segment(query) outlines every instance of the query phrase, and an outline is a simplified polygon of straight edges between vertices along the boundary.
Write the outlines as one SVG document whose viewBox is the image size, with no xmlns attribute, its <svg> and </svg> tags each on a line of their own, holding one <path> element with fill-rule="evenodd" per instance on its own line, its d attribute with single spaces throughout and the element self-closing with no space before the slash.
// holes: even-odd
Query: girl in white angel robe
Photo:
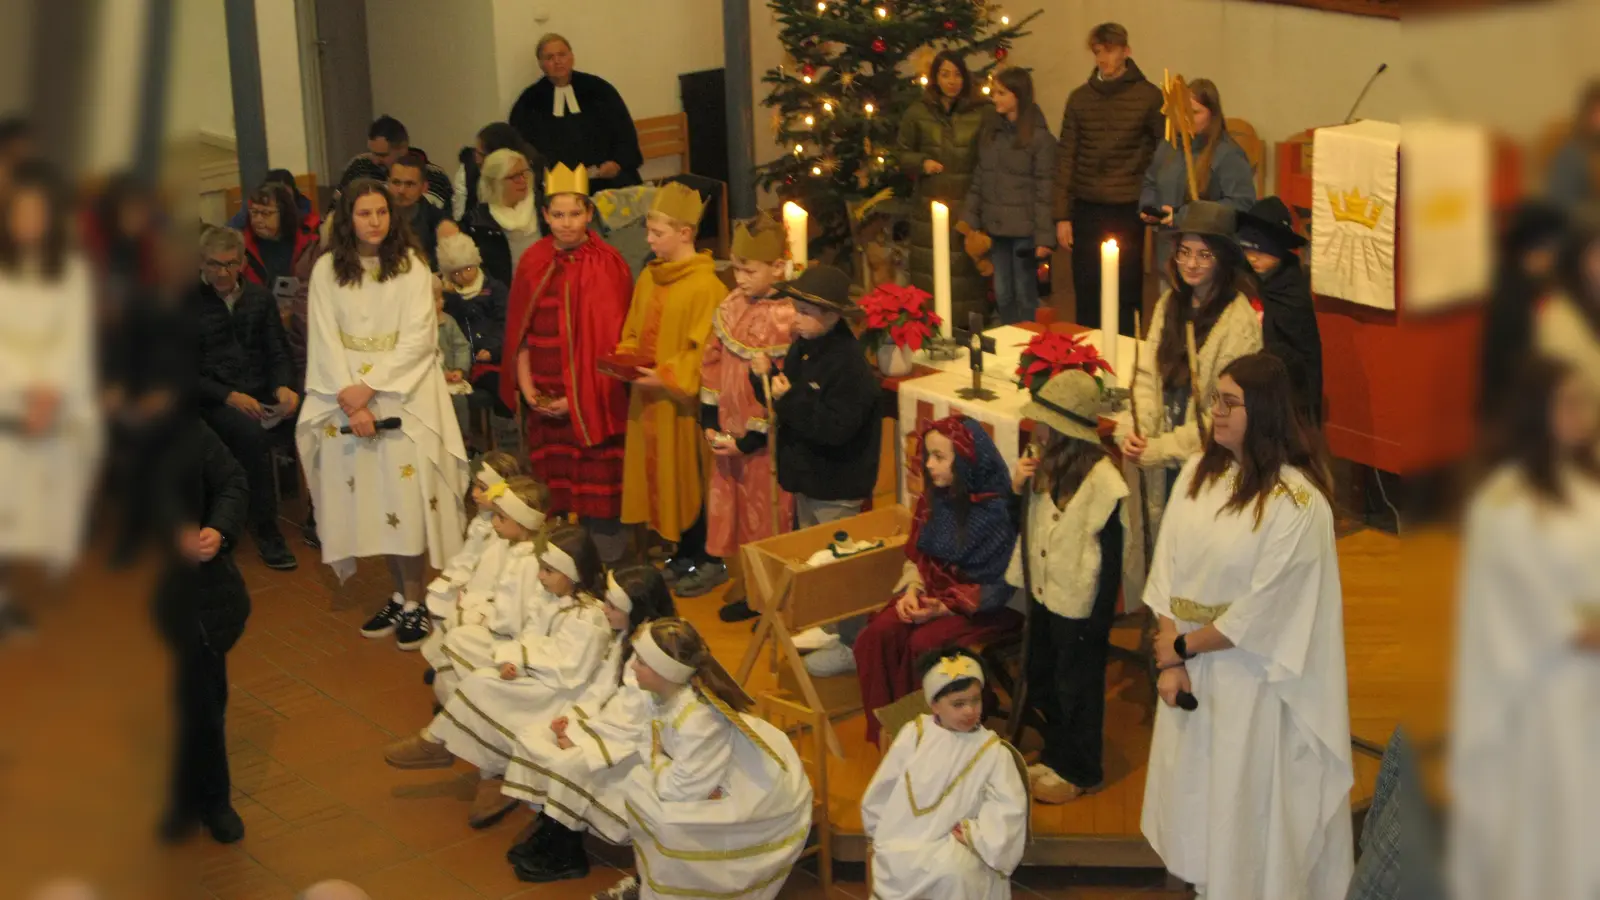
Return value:
<svg viewBox="0 0 1600 900">
<path fill-rule="evenodd" d="M 637 566 L 607 577 L 606 616 L 614 631 L 604 662 L 582 695 L 551 722 L 520 730 L 516 749 L 505 775 L 504 794 L 542 811 L 540 828 L 508 855 L 525 880 L 543 882 L 582 877 L 588 874 L 588 859 L 581 840 L 586 830 L 613 844 L 626 844 L 629 836 L 623 791 L 632 771 L 650 751 L 651 702 L 649 693 L 640 687 L 632 666 L 632 636 L 640 626 L 673 612 L 672 596 L 659 572 L 650 566 Z"/>
<path fill-rule="evenodd" d="M 982 726 L 983 667 L 969 651 L 957 647 L 926 661 L 922 688 L 934 715 L 922 715 L 901 729 L 872 778 L 862 799 L 863 826 L 872 846 L 872 896 L 878 900 L 1002 900 L 1011 896 L 1009 877 L 1019 863 L 1026 848 L 1031 803 L 1020 756 L 1006 741 Z"/>
<path fill-rule="evenodd" d="M 1162 525 L 1144 600 L 1160 616 L 1156 660 L 1164 668 L 1143 804 L 1142 831 L 1171 873 L 1195 886 L 1200 897 L 1216 900 L 1343 900 L 1354 870 L 1349 793 L 1353 783 L 1340 586 L 1331 509 L 1321 490 L 1298 468 L 1280 467 L 1257 522 L 1257 501 L 1228 509 L 1240 471 L 1227 450 L 1214 443 L 1218 471 L 1191 499 L 1190 486 L 1203 455 L 1191 458 L 1178 475 Z M 1179 687 L 1198 699 L 1193 712 L 1174 706 Z M 1243 391 L 1225 374 L 1219 390 Z M 1217 419 L 1219 434 L 1229 416 Z"/>
<path fill-rule="evenodd" d="M 6 608 L 6 563 L 25 560 L 41 562 L 59 572 L 75 561 L 82 541 L 88 495 L 94 484 L 103 442 L 98 413 L 93 332 L 94 289 L 87 264 L 75 255 L 48 248 L 51 229 L 66 229 L 65 210 L 51 210 L 49 186 L 36 177 L 19 180 L 0 207 L 5 219 L 0 228 L 15 245 L 16 259 L 0 265 L 0 417 L 16 426 L 0 429 L 0 470 L 4 479 L 0 494 L 0 609 Z"/>
<path fill-rule="evenodd" d="M 493 510 L 485 492 L 515 473 L 514 458 L 497 453 L 487 454 L 475 463 L 476 469 L 472 482 L 472 496 L 479 513 L 469 522 L 462 546 L 428 587 L 426 602 L 427 611 L 434 624 L 433 632 L 456 622 L 457 607 L 463 591 L 476 573 L 480 562 L 491 544 L 504 541 L 496 534 L 493 523 Z M 507 471 L 498 471 L 493 457 L 503 457 L 512 464 L 500 463 Z"/>
<path fill-rule="evenodd" d="M 741 711 L 751 702 L 716 661 L 693 626 L 678 618 L 656 620 L 635 638 L 633 666 L 638 683 L 652 694 L 651 744 L 645 764 L 634 768 L 625 792 L 638 875 L 616 886 L 615 891 L 637 889 L 639 898 L 686 897 L 736 897 L 742 900 L 770 900 L 778 895 L 809 834 L 813 815 L 811 786 L 790 741 L 777 727 Z"/>
<path fill-rule="evenodd" d="M 495 649 L 498 643 L 514 640 L 523 627 L 527 605 L 543 603 L 543 593 L 539 583 L 539 553 L 546 517 L 541 508 L 548 499 L 548 491 L 533 479 L 519 476 L 491 487 L 485 494 L 494 536 L 485 543 L 483 553 L 445 618 L 441 619 L 421 647 L 421 653 L 434 670 L 433 688 L 437 702 L 444 706 L 454 695 L 459 682 L 475 672 L 495 668 Z"/>
<path fill-rule="evenodd" d="M 1600 739 L 1600 482 L 1594 473 L 1594 390 L 1563 368 L 1517 394 L 1535 416 L 1556 422 L 1522 422 L 1509 461 L 1486 481 L 1472 502 L 1466 522 L 1450 765 L 1452 827 L 1449 871 L 1458 900 L 1512 900 L 1516 898 L 1591 898 L 1600 896 L 1600 779 L 1594 766 Z M 1547 487 L 1536 486 L 1528 463 L 1541 456 L 1556 476 Z M 1557 377 L 1562 383 L 1554 403 L 1541 404 L 1534 398 L 1551 396 Z M 1549 438 L 1538 437 L 1539 430 L 1556 432 Z"/>
<path fill-rule="evenodd" d="M 392 208 L 385 188 L 367 181 L 344 193 L 331 230 L 332 249 L 315 264 L 308 288 L 308 351 L 305 399 L 296 427 L 296 441 L 316 513 L 323 557 L 342 583 L 354 572 L 357 557 L 387 556 L 398 595 L 379 615 L 399 620 L 401 609 L 416 610 L 425 600 L 423 553 L 431 565 L 439 568 L 460 549 L 465 522 L 463 503 L 468 480 L 467 457 L 444 378 L 436 360 L 437 322 L 429 266 L 408 244 L 403 229 L 390 227 Z M 356 266 L 355 283 L 340 282 L 339 269 Z M 374 423 L 399 417 L 399 428 L 374 431 Z M 355 434 L 339 433 L 348 424 Z"/>
</svg>

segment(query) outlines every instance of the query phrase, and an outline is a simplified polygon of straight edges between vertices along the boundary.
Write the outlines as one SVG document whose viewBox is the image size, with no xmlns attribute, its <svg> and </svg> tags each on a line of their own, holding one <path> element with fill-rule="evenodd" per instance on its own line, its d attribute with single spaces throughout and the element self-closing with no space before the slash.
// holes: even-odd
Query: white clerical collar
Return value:
<svg viewBox="0 0 1600 900">
<path fill-rule="evenodd" d="M 553 117 L 564 117 L 568 111 L 574 114 L 582 113 L 577 98 L 570 82 L 566 85 L 554 86 Z"/>
</svg>

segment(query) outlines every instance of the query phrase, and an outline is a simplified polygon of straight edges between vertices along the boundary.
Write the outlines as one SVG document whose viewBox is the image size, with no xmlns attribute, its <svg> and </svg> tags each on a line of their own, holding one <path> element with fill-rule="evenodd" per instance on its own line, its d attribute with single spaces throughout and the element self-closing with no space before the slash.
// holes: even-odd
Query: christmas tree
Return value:
<svg viewBox="0 0 1600 900">
<path fill-rule="evenodd" d="M 926 87 L 931 61 L 940 50 L 953 49 L 966 55 L 975 83 L 987 94 L 993 73 L 1039 10 L 1016 19 L 986 0 L 769 0 L 790 60 L 764 75 L 773 136 L 788 152 L 757 170 L 759 185 L 803 206 L 820 229 L 819 250 L 849 246 L 853 232 L 851 212 L 869 205 L 871 198 L 910 196 L 911 181 L 898 165 L 894 153 L 900 118 Z"/>
</svg>

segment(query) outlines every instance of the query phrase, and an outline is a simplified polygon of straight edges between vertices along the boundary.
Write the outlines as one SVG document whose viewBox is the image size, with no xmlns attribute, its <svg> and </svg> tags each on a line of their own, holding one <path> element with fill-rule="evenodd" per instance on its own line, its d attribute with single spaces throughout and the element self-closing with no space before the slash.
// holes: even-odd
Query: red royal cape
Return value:
<svg viewBox="0 0 1600 900">
<path fill-rule="evenodd" d="M 560 339 L 571 355 L 564 366 L 567 395 L 575 432 L 585 446 L 593 446 L 626 430 L 628 400 L 623 383 L 599 373 L 598 359 L 615 351 L 631 301 L 633 285 L 632 271 L 619 252 L 590 230 L 589 240 L 572 252 L 572 262 L 568 264 L 571 289 L 560 322 Z M 547 236 L 530 247 L 519 260 L 508 299 L 506 341 L 501 358 L 504 366 L 499 383 L 500 398 L 513 410 L 520 401 L 515 368 L 538 298 L 552 277 L 558 251 L 553 238 Z"/>
</svg>

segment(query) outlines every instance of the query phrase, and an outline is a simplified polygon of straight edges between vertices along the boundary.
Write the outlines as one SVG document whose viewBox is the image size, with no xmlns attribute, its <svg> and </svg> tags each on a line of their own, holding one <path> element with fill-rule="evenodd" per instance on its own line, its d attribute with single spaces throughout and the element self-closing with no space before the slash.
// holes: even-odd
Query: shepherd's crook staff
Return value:
<svg viewBox="0 0 1600 900">
<path fill-rule="evenodd" d="M 769 454 L 770 512 L 772 531 L 773 536 L 781 533 L 780 524 L 780 512 L 781 500 L 779 489 L 777 470 L 776 436 L 776 421 L 775 400 L 772 393 L 769 357 L 769 366 L 762 374 L 762 380 L 768 411 L 767 434 L 767 446 Z"/>
</svg>

